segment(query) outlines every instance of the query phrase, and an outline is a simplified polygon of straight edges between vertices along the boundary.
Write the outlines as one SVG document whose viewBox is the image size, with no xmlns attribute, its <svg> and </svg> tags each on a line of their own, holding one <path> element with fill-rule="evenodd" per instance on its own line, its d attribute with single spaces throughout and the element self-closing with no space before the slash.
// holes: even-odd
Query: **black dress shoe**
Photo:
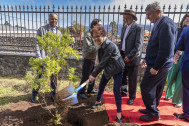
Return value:
<svg viewBox="0 0 189 126">
<path fill-rule="evenodd" d="M 145 121 L 157 121 L 161 118 L 157 115 L 158 116 L 154 116 L 146 114 L 147 115 L 144 115 L 140 116 L 140 120 Z"/>
<path fill-rule="evenodd" d="M 181 104 L 175 104 L 174 107 L 179 108 L 183 105 Z"/>
<path fill-rule="evenodd" d="M 183 120 L 187 119 L 186 118 L 184 115 L 185 114 L 174 113 L 173 115 L 177 118 Z"/>
<path fill-rule="evenodd" d="M 96 109 L 100 104 L 101 106 L 101 103 L 97 103 L 93 105 L 92 108 L 92 109 Z"/>
<path fill-rule="evenodd" d="M 170 97 L 166 97 L 168 98 L 164 98 L 164 100 L 168 101 L 172 98 Z"/>
<path fill-rule="evenodd" d="M 31 100 L 31 102 L 36 103 L 37 103 L 37 101 L 35 97 L 32 97 Z"/>
<path fill-rule="evenodd" d="M 127 97 L 128 96 L 128 92 L 124 90 L 121 90 L 121 94 L 122 96 L 126 96 Z"/>
<path fill-rule="evenodd" d="M 79 94 L 77 95 L 83 99 L 87 99 L 88 97 L 83 93 L 77 93 Z"/>
<path fill-rule="evenodd" d="M 147 114 L 148 113 L 147 109 L 139 109 L 139 113 L 140 112 L 144 114 Z"/>
<path fill-rule="evenodd" d="M 99 91 L 94 89 L 91 91 L 86 93 L 88 93 L 88 94 L 92 93 L 93 94 L 97 94 L 98 92 Z"/>
<path fill-rule="evenodd" d="M 134 103 L 134 99 L 129 99 L 128 102 L 129 105 L 132 105 Z"/>
<path fill-rule="evenodd" d="M 121 92 L 121 97 L 127 97 L 128 95 L 128 93 Z"/>
</svg>

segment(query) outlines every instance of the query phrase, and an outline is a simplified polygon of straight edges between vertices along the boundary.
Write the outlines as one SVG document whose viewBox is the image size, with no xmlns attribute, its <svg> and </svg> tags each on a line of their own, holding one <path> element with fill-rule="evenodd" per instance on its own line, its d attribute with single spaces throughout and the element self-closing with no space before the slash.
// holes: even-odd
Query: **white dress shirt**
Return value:
<svg viewBox="0 0 189 126">
<path fill-rule="evenodd" d="M 133 23 L 129 25 L 128 24 L 124 34 L 122 46 L 121 50 L 124 51 L 125 51 L 125 40 L 130 29 Z"/>
<path fill-rule="evenodd" d="M 50 25 L 51 24 L 49 24 L 51 32 L 54 34 L 56 34 L 57 27 L 52 28 Z"/>
</svg>

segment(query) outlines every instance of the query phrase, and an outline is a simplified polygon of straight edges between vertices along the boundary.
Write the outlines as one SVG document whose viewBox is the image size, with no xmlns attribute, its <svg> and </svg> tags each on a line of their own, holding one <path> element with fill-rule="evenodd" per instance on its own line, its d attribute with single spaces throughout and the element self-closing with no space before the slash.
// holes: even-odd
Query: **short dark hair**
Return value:
<svg viewBox="0 0 189 126">
<path fill-rule="evenodd" d="M 101 25 L 98 24 L 93 28 L 92 33 L 92 37 L 94 32 L 99 32 L 100 34 L 100 36 L 105 37 L 106 36 L 106 32 L 105 28 Z"/>
<path fill-rule="evenodd" d="M 184 21 L 186 18 L 187 17 L 189 17 L 189 13 L 188 13 L 186 14 L 185 14 L 180 23 L 180 27 L 184 27 L 182 25 Z"/>
<path fill-rule="evenodd" d="M 101 21 L 100 19 L 95 19 L 97 18 L 93 19 L 92 23 L 91 21 L 91 26 L 90 27 L 91 29 Z"/>
</svg>

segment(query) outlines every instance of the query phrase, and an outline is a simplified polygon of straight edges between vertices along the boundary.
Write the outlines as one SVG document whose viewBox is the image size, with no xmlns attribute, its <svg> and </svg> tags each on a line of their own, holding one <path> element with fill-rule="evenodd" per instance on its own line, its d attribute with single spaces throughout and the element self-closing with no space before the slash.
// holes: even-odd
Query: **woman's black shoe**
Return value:
<svg viewBox="0 0 189 126">
<path fill-rule="evenodd" d="M 100 104 L 101 106 L 101 103 L 97 103 L 93 105 L 92 108 L 93 109 L 97 108 Z"/>
<path fill-rule="evenodd" d="M 119 120 L 116 116 L 116 122 L 119 123 L 123 123 L 123 120 L 122 120 L 124 117 L 122 114 L 120 119 Z"/>
<path fill-rule="evenodd" d="M 164 98 L 164 100 L 168 101 L 172 98 L 170 97 L 166 97 L 168 98 Z"/>
</svg>

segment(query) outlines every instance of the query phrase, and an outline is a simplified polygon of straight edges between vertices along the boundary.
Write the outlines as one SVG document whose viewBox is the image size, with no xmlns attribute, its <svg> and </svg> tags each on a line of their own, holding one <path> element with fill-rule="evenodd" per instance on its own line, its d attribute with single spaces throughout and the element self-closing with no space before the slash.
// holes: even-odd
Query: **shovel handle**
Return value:
<svg viewBox="0 0 189 126">
<path fill-rule="evenodd" d="M 75 92 L 79 91 L 81 89 L 86 85 L 89 83 L 89 79 L 83 83 L 77 88 L 76 87 Z"/>
</svg>

